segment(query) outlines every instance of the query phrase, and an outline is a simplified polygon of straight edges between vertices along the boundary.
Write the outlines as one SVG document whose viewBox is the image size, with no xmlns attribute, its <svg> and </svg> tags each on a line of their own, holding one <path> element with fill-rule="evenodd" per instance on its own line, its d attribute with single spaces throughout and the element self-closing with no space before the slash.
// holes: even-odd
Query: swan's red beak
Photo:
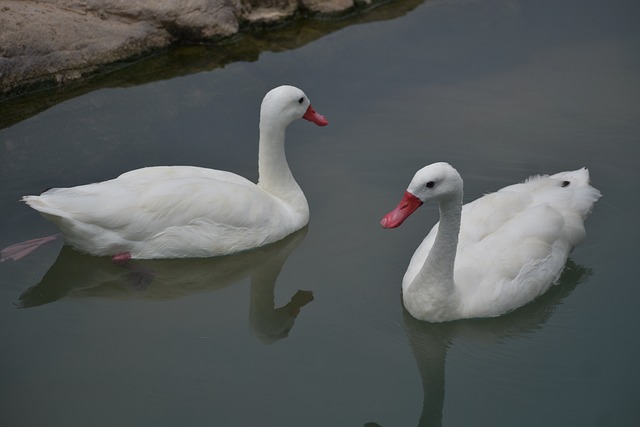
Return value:
<svg viewBox="0 0 640 427">
<path fill-rule="evenodd" d="M 322 115 L 318 113 L 313 109 L 311 105 L 310 104 L 307 110 L 303 116 L 303 118 L 312 122 L 319 126 L 324 126 L 328 124 L 328 122 L 326 118 Z"/>
<path fill-rule="evenodd" d="M 403 198 L 397 206 L 397 207 L 383 217 L 380 223 L 383 228 L 395 228 L 401 225 L 406 219 L 409 216 L 419 207 L 424 203 L 421 200 L 406 190 Z"/>
</svg>

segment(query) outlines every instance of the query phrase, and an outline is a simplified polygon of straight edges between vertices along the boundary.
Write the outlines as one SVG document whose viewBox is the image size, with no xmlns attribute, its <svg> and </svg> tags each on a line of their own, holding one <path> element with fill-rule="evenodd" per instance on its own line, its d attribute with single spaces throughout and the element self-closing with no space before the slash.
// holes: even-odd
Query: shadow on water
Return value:
<svg viewBox="0 0 640 427">
<path fill-rule="evenodd" d="M 445 399 L 445 368 L 447 351 L 456 338 L 477 342 L 491 342 L 528 333 L 541 328 L 552 315 L 557 307 L 573 290 L 577 285 L 585 280 L 593 273 L 587 269 L 568 260 L 558 284 L 533 302 L 503 316 L 491 318 L 463 320 L 443 323 L 429 323 L 415 319 L 403 308 L 403 315 L 405 328 L 421 378 L 423 387 L 423 407 L 417 426 L 422 427 L 437 427 L 442 425 L 443 411 Z M 378 426 L 374 423 L 368 423 L 367 427 Z"/>
<path fill-rule="evenodd" d="M 261 342 L 268 344 L 286 337 L 291 329 L 302 307 L 314 299 L 311 291 L 298 290 L 286 305 L 276 308 L 274 302 L 276 282 L 282 267 L 289 256 L 304 239 L 309 229 L 305 228 L 276 243 L 251 251 L 235 255 L 204 259 L 136 260 L 126 265 L 116 265 L 107 257 L 97 257 L 83 254 L 67 246 L 63 247 L 57 259 L 38 284 L 26 290 L 19 298 L 19 308 L 34 307 L 54 302 L 62 298 L 92 298 L 163 300 L 170 300 L 198 293 L 215 291 L 234 284 L 247 277 L 251 277 L 249 320 L 252 332 Z"/>
<path fill-rule="evenodd" d="M 350 14 L 333 17 L 309 19 L 300 18 L 276 27 L 255 28 L 243 34 L 215 44 L 181 46 L 135 61 L 122 62 L 110 65 L 92 77 L 57 88 L 48 88 L 4 100 L 0 96 L 0 130 L 24 120 L 62 102 L 102 88 L 134 86 L 220 68 L 235 62 L 256 62 L 262 52 L 278 52 L 296 49 L 327 35 L 352 25 L 394 19 L 404 15 L 427 0 L 407 0 L 397 2 L 389 1 L 376 2 L 371 6 L 359 9 Z"/>
</svg>

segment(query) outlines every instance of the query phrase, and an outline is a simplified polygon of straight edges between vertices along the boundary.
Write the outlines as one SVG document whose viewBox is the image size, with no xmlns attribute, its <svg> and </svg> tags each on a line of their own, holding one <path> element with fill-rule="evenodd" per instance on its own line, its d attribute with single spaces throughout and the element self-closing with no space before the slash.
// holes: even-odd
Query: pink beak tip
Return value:
<svg viewBox="0 0 640 427">
<path fill-rule="evenodd" d="M 325 126 L 329 123 L 327 119 L 322 115 L 316 112 L 310 104 L 307 110 L 303 116 L 303 118 L 312 122 L 319 126 Z"/>
<path fill-rule="evenodd" d="M 415 196 L 407 191 L 402 199 L 395 209 L 385 215 L 380 222 L 381 226 L 386 229 L 399 227 L 405 220 L 409 216 L 419 207 L 424 203 Z"/>
<path fill-rule="evenodd" d="M 397 225 L 395 226 L 391 224 L 390 223 L 389 225 L 390 221 L 387 215 L 386 215 L 381 219 L 380 223 L 381 227 L 387 229 L 392 228 L 396 228 L 397 226 Z"/>
</svg>

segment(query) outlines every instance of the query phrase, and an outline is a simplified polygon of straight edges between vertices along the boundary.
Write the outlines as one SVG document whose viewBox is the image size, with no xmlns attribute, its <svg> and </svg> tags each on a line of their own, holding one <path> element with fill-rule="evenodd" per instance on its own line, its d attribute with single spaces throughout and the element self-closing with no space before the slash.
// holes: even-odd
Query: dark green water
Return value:
<svg viewBox="0 0 640 427">
<path fill-rule="evenodd" d="M 238 256 L 212 260 L 150 261 L 139 265 L 154 272 L 153 280 L 53 243 L 17 263 L 0 263 L 0 423 L 9 426 L 152 426 L 197 425 L 236 426 L 392 426 L 626 426 L 639 425 L 638 392 L 640 354 L 637 259 L 640 160 L 640 8 L 632 1 L 562 0 L 417 1 L 377 18 L 360 18 L 306 34 L 302 28 L 276 34 L 261 53 L 223 55 L 207 47 L 175 50 L 90 84 L 0 105 L 5 126 L 0 132 L 0 246 L 54 233 L 56 228 L 17 200 L 53 186 L 69 186 L 107 179 L 131 169 L 151 165 L 187 164 L 229 170 L 256 180 L 258 103 L 269 89 L 283 83 L 300 86 L 331 123 L 323 129 L 301 121 L 290 126 L 287 137 L 288 161 L 311 206 L 310 228 L 274 246 Z M 403 312 L 399 286 L 411 254 L 438 217 L 434 207 L 425 207 L 397 230 L 381 230 L 378 219 L 396 204 L 417 168 L 435 161 L 450 161 L 465 177 L 465 201 L 535 174 L 589 167 L 593 183 L 604 194 L 587 222 L 588 240 L 575 250 L 561 283 L 533 304 L 501 318 L 433 325 L 413 320 Z"/>
</svg>

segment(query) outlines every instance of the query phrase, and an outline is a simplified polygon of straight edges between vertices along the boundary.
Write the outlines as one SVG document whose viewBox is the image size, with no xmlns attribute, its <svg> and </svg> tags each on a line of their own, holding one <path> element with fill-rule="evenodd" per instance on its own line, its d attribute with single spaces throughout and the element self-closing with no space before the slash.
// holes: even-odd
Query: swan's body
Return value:
<svg viewBox="0 0 640 427">
<path fill-rule="evenodd" d="M 277 241 L 305 226 L 309 219 L 309 209 L 305 196 L 291 174 L 284 152 L 285 129 L 292 121 L 303 117 L 319 125 L 326 125 L 327 121 L 311 108 L 309 100 L 301 90 L 291 86 L 279 86 L 266 95 L 261 106 L 259 156 L 259 181 L 257 185 L 242 177 L 229 172 L 188 166 L 152 167 L 129 171 L 112 180 L 70 188 L 51 189 L 39 196 L 25 196 L 23 200 L 58 226 L 67 242 L 78 250 L 94 255 L 124 256 L 128 258 L 165 258 L 206 257 L 231 254 Z"/>
<path fill-rule="evenodd" d="M 463 182 L 457 171 L 447 163 L 434 163 L 417 172 L 398 207 L 385 216 L 381 223 L 384 228 L 397 227 L 424 202 L 435 199 L 439 205 L 440 219 L 415 252 L 403 279 L 403 300 L 406 308 L 415 318 L 436 322 L 468 318 L 498 316 L 523 305 L 545 292 L 557 279 L 561 273 L 571 250 L 585 238 L 584 220 L 600 195 L 599 191 L 589 185 L 589 175 L 586 169 L 546 176 L 533 177 L 523 183 L 512 185 L 462 206 Z"/>
</svg>

